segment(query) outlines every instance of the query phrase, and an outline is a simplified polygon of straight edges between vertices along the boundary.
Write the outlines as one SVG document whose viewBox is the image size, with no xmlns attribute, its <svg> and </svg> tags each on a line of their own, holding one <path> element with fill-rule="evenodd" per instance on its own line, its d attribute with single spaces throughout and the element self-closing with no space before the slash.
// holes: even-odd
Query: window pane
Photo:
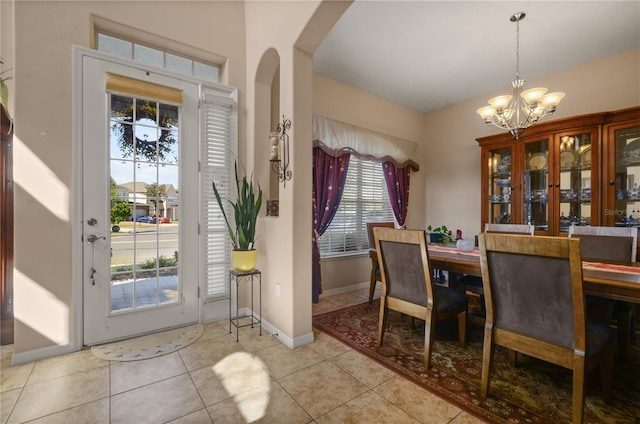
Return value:
<svg viewBox="0 0 640 424">
<path fill-rule="evenodd" d="M 214 82 L 218 82 L 219 72 L 219 68 L 209 65 L 195 61 L 194 66 L 193 75 L 198 78 L 205 80 Z"/>
<path fill-rule="evenodd" d="M 195 77 L 207 81 L 218 82 L 219 76 L 219 69 L 218 67 L 195 61 L 185 57 L 179 56 L 166 52 L 161 49 L 148 47 L 125 40 L 113 37 L 103 34 L 98 34 L 98 50 L 136 61 L 148 65 Z"/>
<path fill-rule="evenodd" d="M 192 61 L 188 59 L 167 53 L 166 56 L 166 69 L 187 75 L 192 75 Z"/>
<path fill-rule="evenodd" d="M 150 48 L 136 44 L 134 47 L 134 60 L 145 64 L 161 68 L 165 67 L 164 66 L 164 53 L 158 50 Z"/>
<path fill-rule="evenodd" d="M 132 43 L 127 41 L 112 37 L 102 34 L 98 34 L 98 50 L 101 51 L 112 54 L 129 59 L 132 59 L 133 55 L 132 53 L 133 49 Z"/>
</svg>

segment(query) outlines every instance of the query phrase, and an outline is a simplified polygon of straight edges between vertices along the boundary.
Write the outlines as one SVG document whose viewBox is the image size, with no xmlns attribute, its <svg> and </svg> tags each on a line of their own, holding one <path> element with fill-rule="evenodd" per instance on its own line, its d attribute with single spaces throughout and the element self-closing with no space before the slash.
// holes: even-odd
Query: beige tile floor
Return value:
<svg viewBox="0 0 640 424">
<path fill-rule="evenodd" d="M 17 366 L 10 367 L 11 345 L 1 349 L 1 423 L 99 424 L 114 423 L 152 424 L 249 423 L 447 423 L 460 424 L 481 422 L 326 335 L 314 330 L 315 343 L 291 350 L 269 335 L 248 327 L 240 329 L 240 343 L 228 332 L 228 320 L 206 324 L 203 336 L 195 343 L 177 352 L 156 358 L 133 362 L 111 362 L 99 359 L 88 350 Z M 367 301 L 367 289 L 323 298 L 313 307 L 313 314 Z"/>
</svg>

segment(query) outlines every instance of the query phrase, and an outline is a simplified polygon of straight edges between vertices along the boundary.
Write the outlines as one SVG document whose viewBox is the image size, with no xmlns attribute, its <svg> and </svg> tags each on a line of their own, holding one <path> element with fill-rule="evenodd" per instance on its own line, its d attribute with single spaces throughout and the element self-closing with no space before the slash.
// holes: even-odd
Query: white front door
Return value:
<svg viewBox="0 0 640 424">
<path fill-rule="evenodd" d="M 82 193 L 84 344 L 91 345 L 187 324 L 198 321 L 198 221 L 199 199 L 198 168 L 198 85 L 106 59 L 83 56 L 81 121 L 82 125 Z M 114 76 L 126 82 L 122 87 L 114 89 L 106 83 Z M 165 94 L 177 94 L 181 101 Z M 134 88 L 129 90 L 126 83 L 132 83 Z"/>
</svg>

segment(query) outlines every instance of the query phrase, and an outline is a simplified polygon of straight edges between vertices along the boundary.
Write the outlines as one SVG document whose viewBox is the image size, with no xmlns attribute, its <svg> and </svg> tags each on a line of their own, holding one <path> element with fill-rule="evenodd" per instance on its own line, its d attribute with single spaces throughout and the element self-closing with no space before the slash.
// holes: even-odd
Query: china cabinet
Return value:
<svg viewBox="0 0 640 424">
<path fill-rule="evenodd" d="M 571 225 L 640 225 L 640 107 L 620 111 L 598 113 L 546 122 L 530 127 L 519 140 L 513 140 L 509 132 L 477 139 L 481 149 L 482 170 L 481 181 L 481 228 L 487 223 L 534 224 L 538 235 L 558 235 L 567 233 Z"/>
</svg>

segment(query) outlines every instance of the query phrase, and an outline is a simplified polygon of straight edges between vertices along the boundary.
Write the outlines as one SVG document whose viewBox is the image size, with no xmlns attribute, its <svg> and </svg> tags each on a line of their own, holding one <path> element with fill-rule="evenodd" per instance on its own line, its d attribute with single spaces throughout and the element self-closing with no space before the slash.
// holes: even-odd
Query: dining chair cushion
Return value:
<svg viewBox="0 0 640 424">
<path fill-rule="evenodd" d="M 582 258 L 589 259 L 608 260 L 619 261 L 623 258 L 628 258 L 632 248 L 633 238 L 629 237 L 608 236 L 600 235 L 573 234 L 572 238 L 578 238 L 581 240 Z"/>
<path fill-rule="evenodd" d="M 436 312 L 443 312 L 454 309 L 463 302 L 467 301 L 467 296 L 463 293 L 451 288 L 439 286 L 435 286 Z"/>
<path fill-rule="evenodd" d="M 380 241 L 381 247 L 385 252 L 385 262 L 390 281 L 416 281 L 416 284 L 390 284 L 387 295 L 396 298 L 425 306 L 427 297 L 426 288 L 424 282 L 424 276 L 421 272 L 423 268 L 420 258 L 420 246 L 415 244 Z M 385 247 L 389 244 L 389 248 Z"/>
<path fill-rule="evenodd" d="M 567 271 L 569 265 L 567 261 L 559 258 L 523 255 L 491 251 L 487 253 L 491 275 L 495 276 L 492 282 L 492 294 L 497 312 L 495 319 L 496 326 L 564 347 L 573 349 L 574 335 L 574 323 L 573 308 L 564 307 L 564 302 L 572 298 L 571 273 Z M 517 287 L 531 287 L 531 290 L 522 290 Z M 527 320 L 517 319 L 526 315 Z"/>
<path fill-rule="evenodd" d="M 616 333 L 606 324 L 594 321 L 587 321 L 586 326 L 586 353 L 587 357 L 602 350 L 606 346 L 610 343 L 612 343 Z"/>
</svg>

